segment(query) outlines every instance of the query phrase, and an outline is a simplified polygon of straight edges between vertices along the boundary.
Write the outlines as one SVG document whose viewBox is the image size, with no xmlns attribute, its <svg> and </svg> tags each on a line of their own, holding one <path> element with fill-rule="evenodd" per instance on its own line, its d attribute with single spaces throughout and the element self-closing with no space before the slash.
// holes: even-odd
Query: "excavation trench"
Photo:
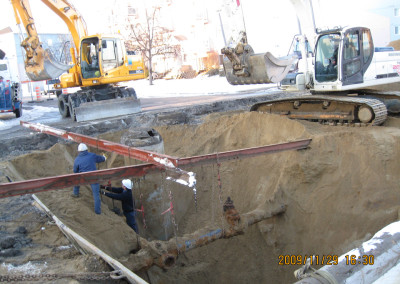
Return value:
<svg viewBox="0 0 400 284">
<path fill-rule="evenodd" d="M 102 197 L 102 215 L 94 215 L 92 194 L 88 186 L 81 187 L 82 196 L 77 199 L 71 197 L 71 188 L 36 194 L 40 199 L 62 222 L 150 283 L 291 283 L 296 281 L 292 273 L 301 266 L 279 261 L 286 255 L 341 255 L 398 218 L 400 183 L 400 120 L 391 117 L 383 127 L 355 128 L 325 126 L 313 123 L 293 121 L 279 116 L 250 112 L 233 112 L 208 115 L 200 125 L 178 125 L 154 127 L 163 138 L 165 154 L 178 157 L 186 157 L 312 138 L 309 150 L 289 151 L 207 165 L 187 167 L 183 170 L 196 172 L 196 203 L 192 189 L 168 180 L 162 171 L 135 180 L 134 195 L 137 209 L 143 208 L 145 212 L 137 212 L 140 238 L 126 225 L 124 217 L 115 213 L 121 210 L 119 202 Z M 71 173 L 73 160 L 77 153 L 75 143 L 59 143 L 45 151 L 37 151 L 2 163 L 2 182 L 7 182 L 5 175 L 16 181 Z M 224 215 L 223 204 L 230 197 L 241 219 L 228 222 Z M 135 160 L 120 156 L 112 156 L 112 167 L 138 164 Z M 120 143 L 125 131 L 101 134 L 99 138 Z"/>
</svg>

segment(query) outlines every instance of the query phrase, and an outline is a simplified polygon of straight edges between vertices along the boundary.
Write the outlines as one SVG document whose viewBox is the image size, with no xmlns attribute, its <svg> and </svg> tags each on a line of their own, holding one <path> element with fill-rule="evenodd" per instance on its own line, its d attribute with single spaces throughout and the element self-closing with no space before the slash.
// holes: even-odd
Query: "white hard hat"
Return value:
<svg viewBox="0 0 400 284">
<path fill-rule="evenodd" d="M 131 189 L 132 189 L 132 181 L 129 179 L 124 179 L 123 181 L 122 179 L 122 183 L 126 188 Z"/>
<path fill-rule="evenodd" d="M 78 150 L 79 152 L 88 150 L 87 146 L 85 145 L 87 144 L 81 143 L 80 143 L 78 147 Z"/>
</svg>

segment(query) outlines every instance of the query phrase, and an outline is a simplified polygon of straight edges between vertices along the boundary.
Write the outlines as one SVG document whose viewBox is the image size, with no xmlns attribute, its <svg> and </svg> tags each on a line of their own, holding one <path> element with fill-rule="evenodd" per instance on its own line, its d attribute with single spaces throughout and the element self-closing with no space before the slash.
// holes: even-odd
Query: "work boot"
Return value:
<svg viewBox="0 0 400 284">
<path fill-rule="evenodd" d="M 77 194 L 77 195 L 73 193 L 70 195 L 75 198 L 77 198 L 81 195 Z"/>
</svg>

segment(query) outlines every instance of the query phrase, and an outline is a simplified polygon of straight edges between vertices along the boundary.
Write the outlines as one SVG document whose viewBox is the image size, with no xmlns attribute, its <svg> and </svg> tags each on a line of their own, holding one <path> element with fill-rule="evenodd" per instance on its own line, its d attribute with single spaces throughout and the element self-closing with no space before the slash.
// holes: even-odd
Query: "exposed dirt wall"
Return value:
<svg viewBox="0 0 400 284">
<path fill-rule="evenodd" d="M 399 160 L 400 156 L 400 119 L 390 117 L 383 127 L 335 127 L 291 120 L 278 116 L 249 112 L 232 112 L 209 115 L 201 125 L 180 125 L 156 127 L 163 138 L 166 154 L 181 157 L 280 143 L 306 138 L 313 138 L 309 149 L 276 153 L 222 163 L 184 168 L 197 174 L 197 208 L 192 190 L 165 180 L 165 174 L 147 176 L 135 193 L 137 203 L 141 200 L 146 211 L 146 221 L 148 228 L 144 230 L 141 216 L 137 216 L 142 242 L 175 237 L 170 214 L 160 214 L 169 207 L 169 190 L 173 194 L 174 210 L 178 237 L 190 234 L 201 228 L 229 228 L 222 216 L 222 205 L 228 195 L 233 199 L 236 209 L 242 214 L 258 209 L 267 210 L 275 202 L 287 205 L 287 210 L 284 214 L 260 222 L 247 228 L 243 234 L 232 238 L 218 240 L 208 245 L 190 250 L 179 256 L 176 265 L 165 271 L 154 265 L 147 273 L 137 272 L 151 283 L 185 283 L 189 281 L 199 283 L 294 283 L 293 272 L 298 266 L 279 265 L 279 255 L 342 254 L 389 223 L 397 220 L 400 200 Z M 108 210 L 113 205 L 103 197 L 103 214 L 97 217 L 93 211 L 93 200 L 89 189 L 82 188 L 83 196 L 77 200 L 69 196 L 71 189 L 43 193 L 39 196 L 59 218 L 105 251 L 119 259 L 127 265 L 136 257 L 130 251 L 138 249 L 137 237 L 121 217 Z M 42 169 L 47 175 L 70 171 L 70 165 L 64 154 L 63 145 L 56 145 L 47 152 L 23 156 L 24 168 L 18 159 L 11 162 L 22 177 L 27 178 L 43 174 L 38 167 L 38 161 L 58 161 L 47 163 Z M 100 137 L 118 142 L 121 133 L 116 133 Z M 122 158 L 117 158 L 112 167 L 133 163 Z M 76 155 L 75 145 L 67 145 L 67 151 L 72 158 Z M 218 170 L 221 178 L 221 187 L 218 186 Z"/>
</svg>

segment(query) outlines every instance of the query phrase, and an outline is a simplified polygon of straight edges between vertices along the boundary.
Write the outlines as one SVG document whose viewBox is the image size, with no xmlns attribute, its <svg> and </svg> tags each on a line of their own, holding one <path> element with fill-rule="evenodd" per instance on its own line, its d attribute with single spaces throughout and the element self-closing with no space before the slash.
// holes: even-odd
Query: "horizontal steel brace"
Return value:
<svg viewBox="0 0 400 284">
<path fill-rule="evenodd" d="M 218 153 L 209 154 L 198 156 L 189 157 L 178 159 L 178 166 L 190 165 L 215 162 L 242 158 L 256 156 L 261 154 L 278 152 L 282 151 L 291 150 L 298 150 L 307 148 L 310 143 L 313 139 L 305 139 L 291 142 L 263 146 L 236 150 Z"/>
<path fill-rule="evenodd" d="M 173 168 L 177 166 L 177 158 L 165 155 L 128 146 L 105 140 L 94 138 L 88 136 L 54 128 L 49 126 L 21 121 L 20 122 L 21 126 L 43 133 L 62 138 L 79 143 L 84 143 L 92 147 L 110 152 L 115 152 L 122 155 L 145 162 L 156 164 L 165 167 Z"/>
<path fill-rule="evenodd" d="M 167 176 L 169 172 L 176 177 L 180 173 L 186 177 L 186 172 L 178 170 L 165 168 L 158 165 L 150 164 L 140 164 L 142 165 L 128 166 L 82 173 L 64 175 L 24 181 L 0 184 L 0 198 L 33 193 L 44 191 L 54 190 L 69 187 L 77 185 L 106 182 L 110 180 L 115 180 L 128 177 L 141 177 L 148 174 L 157 172 L 161 170 L 166 170 Z M 192 157 L 182 158 L 178 160 L 178 165 L 194 165 L 218 162 L 234 159 L 249 157 L 267 153 L 273 153 L 288 150 L 297 150 L 307 148 L 312 139 L 306 139 L 297 141 L 291 142 L 237 150 Z"/>
<path fill-rule="evenodd" d="M 140 177 L 153 172 L 158 172 L 164 169 L 152 164 L 141 164 L 143 165 L 130 166 L 87 172 L 56 176 L 30 180 L 0 184 L 0 198 L 2 198 L 19 195 L 28 194 L 71 187 L 75 185 L 80 185 L 105 182 L 112 180 L 129 177 Z"/>
</svg>

